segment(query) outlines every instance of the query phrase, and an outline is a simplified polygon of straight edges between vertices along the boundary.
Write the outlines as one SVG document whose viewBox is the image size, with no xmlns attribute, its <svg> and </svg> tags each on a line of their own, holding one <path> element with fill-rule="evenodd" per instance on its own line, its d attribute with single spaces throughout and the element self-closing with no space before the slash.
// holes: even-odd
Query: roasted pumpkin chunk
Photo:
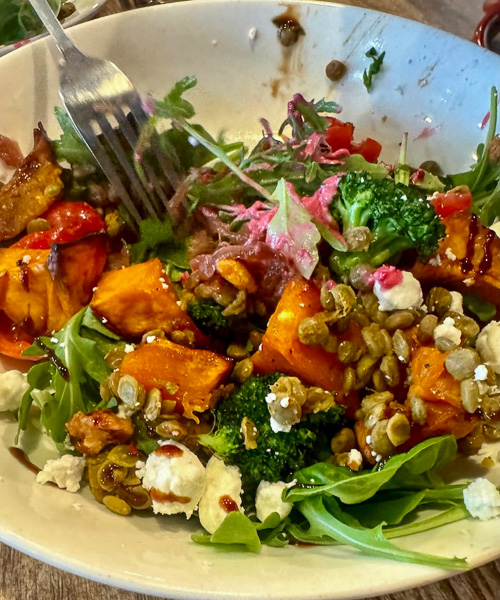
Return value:
<svg viewBox="0 0 500 600">
<path fill-rule="evenodd" d="M 453 214 L 443 219 L 446 230 L 446 236 L 441 242 L 438 250 L 434 259 L 427 263 L 417 262 L 411 270 L 415 277 L 422 283 L 437 283 L 465 293 L 476 293 L 486 300 L 492 303 L 500 310 L 500 238 L 490 229 L 480 224 L 476 216 L 462 211 Z"/>
<path fill-rule="evenodd" d="M 32 336 L 41 335 L 61 328 L 71 316 L 88 303 L 94 286 L 101 274 L 106 260 L 106 246 L 102 236 L 90 236 L 79 241 L 67 244 L 54 245 L 50 250 L 40 250 L 16 248 L 0 249 L 0 310 L 13 325 L 21 327 Z"/>
<path fill-rule="evenodd" d="M 91 302 L 91 308 L 98 317 L 107 320 L 107 326 L 125 337 L 139 337 L 149 331 L 160 329 L 167 333 L 177 330 L 189 330 L 194 333 L 196 343 L 201 344 L 205 343 L 206 339 L 183 309 L 178 304 L 179 300 L 168 277 L 165 272 L 159 259 L 154 259 L 143 263 L 105 273 L 99 282 Z"/>
<path fill-rule="evenodd" d="M 307 346 L 298 339 L 298 327 L 303 319 L 313 316 L 322 310 L 319 290 L 316 286 L 302 278 L 297 278 L 288 283 L 275 311 L 271 317 L 262 341 L 262 348 L 252 358 L 256 372 L 264 374 L 279 371 L 299 377 L 309 384 L 320 387 L 331 392 L 336 392 L 335 400 L 349 405 L 357 403 L 357 396 L 345 397 L 343 391 L 343 376 L 344 366 L 340 361 L 336 353 L 330 353 L 320 347 Z M 339 340 L 352 339 L 362 344 L 359 329 L 353 324 L 346 333 L 339 336 Z"/>
<path fill-rule="evenodd" d="M 31 220 L 40 216 L 56 200 L 62 191 L 63 185 L 60 177 L 61 169 L 57 163 L 50 143 L 44 131 L 39 128 L 34 131 L 34 147 L 31 153 L 26 157 L 9 182 L 0 189 L 0 240 L 9 240 L 23 231 Z"/>
<path fill-rule="evenodd" d="M 196 419 L 195 412 L 205 412 L 210 406 L 210 395 L 226 379 L 232 368 L 232 361 L 211 351 L 198 349 L 193 349 L 179 345 L 165 339 L 157 339 L 150 343 L 144 343 L 136 350 L 126 355 L 120 367 L 120 374 L 133 376 L 147 391 L 157 387 L 162 393 L 163 398 L 176 400 L 182 407 L 186 417 Z"/>
</svg>

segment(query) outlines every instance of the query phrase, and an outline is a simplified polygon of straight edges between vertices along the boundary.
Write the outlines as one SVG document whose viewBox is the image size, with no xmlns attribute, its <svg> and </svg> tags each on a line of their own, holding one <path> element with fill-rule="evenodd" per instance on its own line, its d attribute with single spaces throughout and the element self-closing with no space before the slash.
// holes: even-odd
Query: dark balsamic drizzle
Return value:
<svg viewBox="0 0 500 600">
<path fill-rule="evenodd" d="M 492 258 L 492 243 L 496 236 L 496 232 L 489 230 L 486 236 L 484 247 L 484 254 L 478 269 L 478 274 L 483 275 L 488 271 L 491 266 Z"/>
<path fill-rule="evenodd" d="M 461 261 L 461 270 L 463 274 L 469 273 L 473 268 L 473 264 L 472 260 L 474 255 L 475 243 L 476 238 L 479 229 L 478 224 L 478 219 L 476 215 L 472 214 L 470 218 L 469 234 L 467 242 L 466 251 L 466 255 Z"/>
</svg>

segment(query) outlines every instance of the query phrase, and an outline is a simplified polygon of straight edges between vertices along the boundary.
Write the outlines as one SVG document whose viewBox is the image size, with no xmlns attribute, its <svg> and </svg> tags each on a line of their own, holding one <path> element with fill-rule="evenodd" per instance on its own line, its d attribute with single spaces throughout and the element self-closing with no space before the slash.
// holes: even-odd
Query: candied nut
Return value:
<svg viewBox="0 0 500 600">
<path fill-rule="evenodd" d="M 402 413 L 395 413 L 389 420 L 387 424 L 387 430 L 386 428 L 387 435 L 391 443 L 396 447 L 406 442 L 410 437 L 410 432 L 411 426 L 406 416 Z"/>
<path fill-rule="evenodd" d="M 246 450 L 252 450 L 257 448 L 257 441 L 259 434 L 258 430 L 253 421 L 249 418 L 245 416 L 242 420 L 240 429 L 243 437 L 244 443 Z"/>
<path fill-rule="evenodd" d="M 333 453 L 340 453 L 347 452 L 356 446 L 356 438 L 353 430 L 349 428 L 343 428 L 332 437 L 331 441 L 330 446 Z"/>
<path fill-rule="evenodd" d="M 75 448 L 83 454 L 96 455 L 108 444 L 120 444 L 128 442 L 131 438 L 134 432 L 133 425 L 129 419 L 121 418 L 110 410 L 95 410 L 86 415 L 79 410 L 66 425 L 66 429 Z"/>
</svg>

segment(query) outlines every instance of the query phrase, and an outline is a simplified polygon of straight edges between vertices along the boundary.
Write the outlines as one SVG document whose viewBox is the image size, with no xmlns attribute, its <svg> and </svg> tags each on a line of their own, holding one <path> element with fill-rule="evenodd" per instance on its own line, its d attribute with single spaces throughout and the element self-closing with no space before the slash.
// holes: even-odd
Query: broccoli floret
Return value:
<svg viewBox="0 0 500 600">
<path fill-rule="evenodd" d="M 270 414 L 267 407 L 266 397 L 270 391 L 270 385 L 274 384 L 283 374 L 277 373 L 264 376 L 254 375 L 245 381 L 240 388 L 219 404 L 215 412 L 215 416 L 217 428 L 215 433 L 200 436 L 200 443 L 220 456 L 226 464 L 237 465 L 241 470 L 245 487 L 253 486 L 262 480 L 273 482 L 288 479 L 296 470 L 325 457 L 320 454 L 328 445 L 328 441 L 343 423 L 344 408 L 336 405 L 328 411 L 311 415 L 293 427 L 290 432 L 273 432 L 270 425 Z M 257 449 L 246 450 L 241 430 L 241 424 L 244 417 L 248 417 L 258 430 Z"/>
<path fill-rule="evenodd" d="M 195 299 L 188 304 L 187 309 L 188 314 L 193 320 L 199 329 L 204 333 L 219 339 L 224 339 L 228 337 L 234 320 L 232 317 L 226 317 L 222 315 L 224 308 L 212 299 Z"/>
<path fill-rule="evenodd" d="M 362 263 L 377 267 L 386 262 L 397 259 L 402 251 L 413 248 L 423 260 L 436 250 L 445 233 L 445 229 L 433 207 L 427 199 L 425 192 L 417 188 L 398 183 L 391 179 L 374 179 L 366 172 L 350 172 L 340 181 L 337 196 L 332 207 L 334 216 L 341 225 L 343 233 L 352 228 L 363 226 L 370 228 L 372 240 L 368 250 L 360 252 L 346 252 L 334 251 L 330 260 L 331 267 L 339 274 L 348 275 L 351 268 L 356 265 Z"/>
</svg>

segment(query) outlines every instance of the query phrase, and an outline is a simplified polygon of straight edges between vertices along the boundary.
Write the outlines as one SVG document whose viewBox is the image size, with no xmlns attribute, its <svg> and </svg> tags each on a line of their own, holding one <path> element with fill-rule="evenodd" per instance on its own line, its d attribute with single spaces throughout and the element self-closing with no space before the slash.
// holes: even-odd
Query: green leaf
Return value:
<svg viewBox="0 0 500 600">
<path fill-rule="evenodd" d="M 107 337 L 111 340 L 120 340 L 119 336 L 107 328 L 105 326 L 94 314 L 89 305 L 85 310 L 84 314 L 82 319 L 81 326 L 89 329 L 98 333 L 103 336 Z"/>
<path fill-rule="evenodd" d="M 284 243 L 282 251 L 294 264 L 303 277 L 310 278 L 319 260 L 318 247 L 321 236 L 309 213 L 305 207 L 295 199 L 289 189 L 286 181 L 281 178 L 272 196 L 278 203 L 278 210 L 268 225 L 267 236 L 279 244 Z"/>
<path fill-rule="evenodd" d="M 317 538 L 327 537 L 352 546 L 368 554 L 383 558 L 433 566 L 446 569 L 468 569 L 467 561 L 460 558 L 446 558 L 402 549 L 390 542 L 383 534 L 381 524 L 373 528 L 361 529 L 348 525 L 338 518 L 340 510 L 337 501 L 333 498 L 328 498 L 328 511 L 322 498 L 318 496 L 301 502 L 296 506 L 306 518 L 310 525 L 308 533 Z"/>
<path fill-rule="evenodd" d="M 60 138 L 51 142 L 55 151 L 58 160 L 68 162 L 71 166 L 86 164 L 96 165 L 95 160 L 87 147 L 76 131 L 69 116 L 63 108 L 55 107 L 54 111 L 57 119 L 62 131 Z"/>
<path fill-rule="evenodd" d="M 286 500 L 292 502 L 297 502 L 306 498 L 319 495 L 335 496 L 346 504 L 357 504 L 371 498 L 382 488 L 387 489 L 399 487 L 408 489 L 410 481 L 415 487 L 427 488 L 431 482 L 439 483 L 440 479 L 435 476 L 435 471 L 453 459 L 457 450 L 456 442 L 454 436 L 442 436 L 427 440 L 419 444 L 406 453 L 396 455 L 389 459 L 382 469 L 371 471 L 362 471 L 355 473 L 344 467 L 340 467 L 326 463 L 318 463 L 297 472 L 294 476 L 297 481 L 298 485 L 287 491 Z"/>
<path fill-rule="evenodd" d="M 356 505 L 345 505 L 344 508 L 349 514 L 355 517 L 362 526 L 369 528 L 375 527 L 382 523 L 393 525 L 399 524 L 404 518 L 421 504 L 425 497 L 426 491 L 423 490 L 419 491 L 400 491 L 380 493 L 376 494 L 373 499 Z"/>
<path fill-rule="evenodd" d="M 232 550 L 237 549 L 250 551 L 255 553 L 259 553 L 261 549 L 261 543 L 254 523 L 242 513 L 238 511 L 229 512 L 221 524 L 213 534 L 195 534 L 191 537 L 196 543 L 215 546 L 221 549 Z"/>
<path fill-rule="evenodd" d="M 130 247 L 131 261 L 134 264 L 158 257 L 165 263 L 169 263 L 179 268 L 185 269 L 189 269 L 189 263 L 187 257 L 187 245 L 188 239 L 180 241 L 175 232 L 172 221 L 168 215 L 163 221 L 159 221 L 153 218 L 144 219 L 140 224 L 140 237 L 139 241 Z"/>
<path fill-rule="evenodd" d="M 475 294 L 469 293 L 463 294 L 463 302 L 465 309 L 471 313 L 481 321 L 486 323 L 495 318 L 496 312 L 496 306 L 490 302 L 487 301 Z"/>
<path fill-rule="evenodd" d="M 375 179 L 385 179 L 388 175 L 388 170 L 383 165 L 376 163 L 369 163 L 361 154 L 353 154 L 343 159 L 343 169 L 347 171 L 363 171 L 368 173 Z"/>
<path fill-rule="evenodd" d="M 183 94 L 197 85 L 197 79 L 193 76 L 186 76 L 175 84 L 169 93 L 165 96 L 163 100 L 155 102 L 155 114 L 162 118 L 173 119 L 191 119 L 195 114 L 194 106 L 188 101 L 183 98 Z"/>
<path fill-rule="evenodd" d="M 368 92 L 371 90 L 373 83 L 373 77 L 379 73 L 383 63 L 385 56 L 385 51 L 379 54 L 375 47 L 371 47 L 364 55 L 372 60 L 372 62 L 368 68 L 364 70 L 362 77 L 364 84 Z"/>
<path fill-rule="evenodd" d="M 50 386 L 55 370 L 54 365 L 48 361 L 44 361 L 36 364 L 31 367 L 27 376 L 27 382 L 30 386 L 23 396 L 18 416 L 18 426 L 19 430 L 25 430 L 27 426 L 29 412 L 34 399 L 32 394 L 35 389 L 42 390 Z"/>
</svg>

